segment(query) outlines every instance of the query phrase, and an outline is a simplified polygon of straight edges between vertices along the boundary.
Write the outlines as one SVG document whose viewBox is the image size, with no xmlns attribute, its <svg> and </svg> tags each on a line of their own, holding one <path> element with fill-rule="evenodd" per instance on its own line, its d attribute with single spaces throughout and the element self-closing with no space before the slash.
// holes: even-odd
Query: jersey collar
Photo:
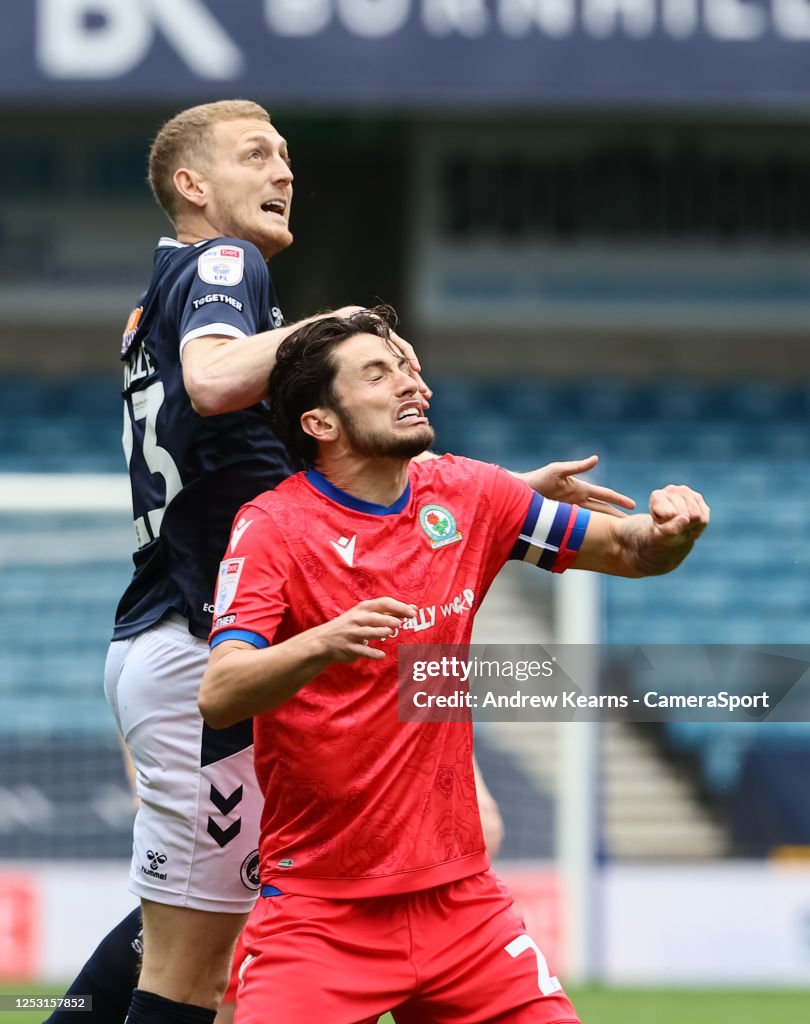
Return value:
<svg viewBox="0 0 810 1024">
<path fill-rule="evenodd" d="M 308 469 L 305 474 L 308 482 L 324 495 L 337 503 L 355 511 L 378 516 L 394 515 L 400 513 L 406 506 L 410 498 L 411 488 L 409 480 L 401 496 L 390 507 L 362 500 L 339 489 L 317 471 L 313 469 Z"/>
<path fill-rule="evenodd" d="M 161 236 L 159 239 L 157 249 L 172 248 L 182 248 L 193 247 L 197 248 L 208 244 L 217 239 L 203 239 L 194 243 L 183 243 L 174 238 L 167 236 Z"/>
</svg>

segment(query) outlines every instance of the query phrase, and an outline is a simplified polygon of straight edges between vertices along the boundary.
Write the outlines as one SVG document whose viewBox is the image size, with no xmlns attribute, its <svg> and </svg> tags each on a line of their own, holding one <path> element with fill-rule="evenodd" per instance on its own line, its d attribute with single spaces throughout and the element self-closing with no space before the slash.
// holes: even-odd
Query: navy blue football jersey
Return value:
<svg viewBox="0 0 810 1024">
<path fill-rule="evenodd" d="M 135 635 L 175 611 L 188 618 L 190 632 L 205 639 L 211 629 L 211 611 L 219 563 L 228 544 L 233 519 L 240 506 L 301 468 L 270 431 L 262 405 L 211 417 L 200 417 L 193 409 L 183 383 L 181 353 L 186 342 L 205 335 L 248 336 L 280 326 L 283 322 L 266 262 L 252 243 L 222 237 L 189 246 L 164 237 L 156 249 L 152 281 L 131 315 L 124 334 L 121 356 L 124 364 L 124 447 L 130 474 L 136 542 L 133 577 L 117 608 L 114 639 Z"/>
</svg>

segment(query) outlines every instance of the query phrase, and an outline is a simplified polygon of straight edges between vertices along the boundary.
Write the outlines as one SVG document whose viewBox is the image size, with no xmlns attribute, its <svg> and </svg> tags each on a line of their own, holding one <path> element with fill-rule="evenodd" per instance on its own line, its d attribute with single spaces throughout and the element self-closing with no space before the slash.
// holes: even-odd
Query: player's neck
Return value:
<svg viewBox="0 0 810 1024">
<path fill-rule="evenodd" d="M 345 457 L 338 455 L 337 457 L 321 459 L 315 468 L 335 487 L 360 500 L 387 507 L 394 504 L 402 495 L 408 485 L 408 468 L 410 460 L 399 458 L 359 458 L 355 455 Z"/>
<path fill-rule="evenodd" d="M 195 210 L 192 214 L 187 213 L 177 219 L 175 227 L 175 234 L 178 241 L 184 244 L 194 244 L 201 241 L 216 238 L 228 233 L 219 230 L 216 226 L 210 223 L 206 217 Z"/>
</svg>

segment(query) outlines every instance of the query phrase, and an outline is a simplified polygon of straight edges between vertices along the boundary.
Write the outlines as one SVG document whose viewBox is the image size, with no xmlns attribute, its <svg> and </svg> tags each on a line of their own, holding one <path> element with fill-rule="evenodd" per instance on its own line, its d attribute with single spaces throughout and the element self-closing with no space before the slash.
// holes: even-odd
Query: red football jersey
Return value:
<svg viewBox="0 0 810 1024">
<path fill-rule="evenodd" d="M 464 722 L 407 723 L 397 720 L 397 648 L 401 643 L 468 644 L 474 615 L 499 569 L 512 556 L 559 571 L 572 561 L 584 535 L 588 512 L 536 496 L 527 485 L 498 467 L 451 456 L 411 464 L 409 486 L 392 507 L 370 504 L 338 490 L 317 472 L 299 473 L 240 509 L 220 571 L 211 643 L 240 638 L 262 648 L 326 622 L 364 600 L 386 595 L 418 606 L 418 616 L 383 643 L 387 658 L 333 664 L 280 707 L 255 718 L 255 768 L 265 799 L 260 846 L 262 882 L 291 893 L 332 898 L 384 895 L 419 890 L 468 876 L 488 867 L 477 804 L 472 766 L 472 726 Z"/>
</svg>

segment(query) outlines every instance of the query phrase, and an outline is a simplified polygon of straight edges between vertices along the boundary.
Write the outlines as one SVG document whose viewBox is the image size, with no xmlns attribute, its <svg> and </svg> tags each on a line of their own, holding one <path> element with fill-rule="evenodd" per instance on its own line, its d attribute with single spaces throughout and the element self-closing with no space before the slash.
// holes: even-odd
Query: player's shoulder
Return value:
<svg viewBox="0 0 810 1024">
<path fill-rule="evenodd" d="M 276 488 L 261 493 L 241 506 L 234 519 L 229 550 L 233 551 L 233 540 L 240 544 L 243 533 L 247 538 L 247 548 L 255 546 L 259 549 L 274 551 L 274 560 L 279 560 L 284 552 L 289 553 L 289 542 L 299 536 L 313 520 L 311 508 L 307 503 L 310 489 L 305 481 L 305 473 L 299 472 L 281 482 Z"/>
<path fill-rule="evenodd" d="M 157 252 L 159 270 L 168 271 L 173 267 L 180 280 L 186 279 L 190 282 L 199 279 L 206 286 L 233 287 L 240 285 L 246 277 L 262 280 L 268 277 L 267 265 L 258 249 L 251 242 L 227 236 L 222 236 L 186 246 L 171 239 L 161 239 Z"/>
<path fill-rule="evenodd" d="M 306 475 L 304 471 L 300 471 L 285 479 L 277 486 L 258 495 L 244 508 L 253 507 L 260 510 L 271 518 L 277 518 L 279 514 L 289 509 L 310 504 L 312 489 L 306 484 Z"/>
<path fill-rule="evenodd" d="M 244 277 L 259 274 L 263 279 L 267 274 L 267 265 L 258 248 L 251 242 L 233 237 L 221 236 L 197 245 L 196 271 L 201 280 L 208 285 L 236 286 L 241 283 Z"/>
<path fill-rule="evenodd" d="M 522 500 L 522 490 L 526 486 L 501 467 L 494 464 L 456 455 L 446 455 L 412 464 L 411 484 L 415 501 L 419 504 L 459 498 L 470 509 L 486 509 L 515 499 Z"/>
<path fill-rule="evenodd" d="M 467 457 L 450 454 L 445 454 L 435 458 L 412 461 L 410 469 L 411 481 L 416 484 L 439 481 L 487 481 L 495 474 L 502 472 L 499 467 Z"/>
</svg>

